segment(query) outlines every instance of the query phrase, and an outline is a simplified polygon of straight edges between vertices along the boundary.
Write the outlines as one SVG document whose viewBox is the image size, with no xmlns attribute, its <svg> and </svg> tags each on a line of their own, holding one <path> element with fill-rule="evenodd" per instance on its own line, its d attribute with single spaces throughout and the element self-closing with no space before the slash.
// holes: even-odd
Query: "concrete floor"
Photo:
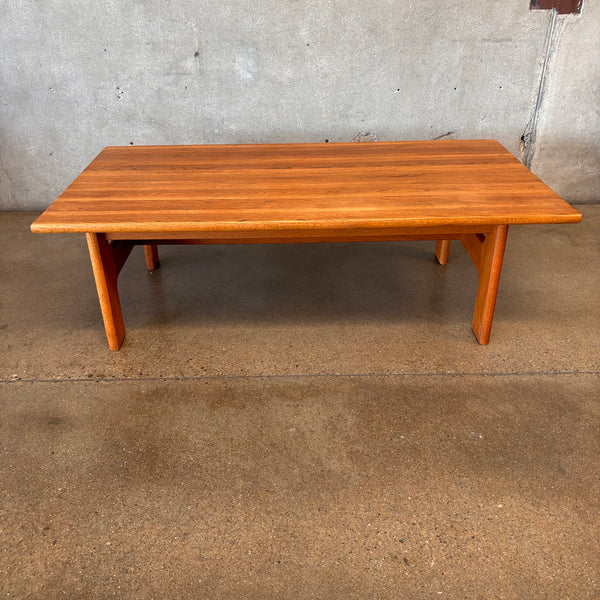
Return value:
<svg viewBox="0 0 600 600">
<path fill-rule="evenodd" d="M 148 276 L 139 247 L 121 274 L 120 291 L 128 334 L 120 353 L 107 350 L 84 239 L 77 235 L 32 235 L 28 229 L 34 213 L 0 214 L 0 598 L 396 598 L 547 598 L 600 598 L 600 302 L 600 205 L 579 207 L 585 217 L 580 225 L 515 227 L 511 229 L 490 346 L 479 347 L 470 331 L 477 276 L 464 250 L 454 242 L 447 268 L 435 264 L 431 242 L 161 248 L 161 268 Z"/>
</svg>

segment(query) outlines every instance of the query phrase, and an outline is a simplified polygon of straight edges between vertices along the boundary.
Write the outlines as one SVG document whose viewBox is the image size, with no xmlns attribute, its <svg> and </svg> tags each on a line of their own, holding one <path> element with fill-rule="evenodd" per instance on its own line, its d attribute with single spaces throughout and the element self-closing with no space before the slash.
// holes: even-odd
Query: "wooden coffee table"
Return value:
<svg viewBox="0 0 600 600">
<path fill-rule="evenodd" d="M 86 233 L 109 348 L 118 351 L 126 334 L 116 280 L 134 245 L 144 245 L 147 267 L 152 271 L 158 264 L 157 244 L 203 244 L 437 240 L 436 255 L 441 265 L 447 264 L 450 239 L 460 240 L 478 269 L 479 281 L 472 327 L 481 345 L 489 341 L 508 228 L 512 224 L 580 222 L 582 215 L 554 193 L 495 140 L 445 141 L 306 144 L 106 147 L 49 208 L 31 226 L 33 233 Z"/>
</svg>

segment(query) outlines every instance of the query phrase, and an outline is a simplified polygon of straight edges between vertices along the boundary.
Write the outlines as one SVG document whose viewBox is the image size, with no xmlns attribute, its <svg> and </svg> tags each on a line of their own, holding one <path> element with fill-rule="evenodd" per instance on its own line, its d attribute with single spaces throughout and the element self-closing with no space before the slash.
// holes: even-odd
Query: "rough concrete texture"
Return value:
<svg viewBox="0 0 600 600">
<path fill-rule="evenodd" d="M 7 384 L 3 391 L 1 432 L 2 521 L 0 555 L 0 589 L 4 597 L 31 598 L 324 598 L 515 598 L 581 599 L 598 597 L 599 438 L 598 375 L 517 377 L 445 376 L 231 379 L 172 381 L 32 383 Z"/>
<path fill-rule="evenodd" d="M 497 138 L 519 157 L 520 139 L 535 108 L 550 12 L 529 10 L 528 0 L 486 2 L 366 0 L 281 2 L 276 0 L 212 2 L 207 0 L 81 3 L 58 0 L 49 3 L 6 0 L 2 4 L 0 134 L 0 209 L 27 210 L 46 208 L 104 146 L 123 144 L 292 142 L 353 139 L 370 134 L 378 139 L 429 139 L 447 135 L 459 138 Z M 579 17 L 570 17 L 549 75 L 556 70 L 560 79 L 548 92 L 537 164 L 567 200 L 598 201 L 598 168 L 591 158 L 597 153 L 600 128 L 596 119 L 597 95 L 596 33 L 600 28 L 599 8 L 590 3 Z M 577 98 L 577 117 L 555 129 L 554 124 L 565 109 L 561 99 L 564 93 Z M 577 186 L 565 185 L 551 173 L 563 165 L 572 172 L 580 165 L 585 175 Z M 568 77 L 576 72 L 576 84 Z"/>
<path fill-rule="evenodd" d="M 541 111 L 532 170 L 558 193 L 572 201 L 600 200 L 600 59 L 600 36 L 598 32 L 600 24 L 600 2 L 585 2 L 583 18 L 573 16 L 558 19 L 555 49 L 549 65 L 549 76 Z"/>
<path fill-rule="evenodd" d="M 141 253 L 131 257 L 119 280 L 128 334 L 122 351 L 112 354 L 105 345 L 92 276 L 82 235 L 30 235 L 34 213 L 3 213 L 0 223 L 0 598 L 344 598 L 597 599 L 599 586 L 600 434 L 599 257 L 600 206 L 579 206 L 585 217 L 580 225 L 512 227 L 490 346 L 479 347 L 469 330 L 475 292 L 475 272 L 462 248 L 453 245 L 447 267 L 434 264 L 432 242 L 161 248 L 162 266 L 148 276 Z"/>
</svg>

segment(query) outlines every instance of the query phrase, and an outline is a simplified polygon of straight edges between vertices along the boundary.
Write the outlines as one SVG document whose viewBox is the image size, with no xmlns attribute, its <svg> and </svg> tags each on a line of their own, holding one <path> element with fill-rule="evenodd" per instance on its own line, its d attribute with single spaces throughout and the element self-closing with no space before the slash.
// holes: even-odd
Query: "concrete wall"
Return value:
<svg viewBox="0 0 600 600">
<path fill-rule="evenodd" d="M 434 138 L 447 135 L 458 138 L 493 137 L 520 157 L 520 140 L 531 118 L 536 102 L 550 12 L 528 10 L 529 0 L 489 0 L 483 3 L 445 0 L 109 0 L 89 3 L 84 0 L 0 0 L 0 209 L 44 209 L 105 145 L 348 140 L 368 134 L 381 140 Z M 556 48 L 550 59 L 548 84 L 539 116 L 539 128 L 532 161 L 533 170 L 569 201 L 600 201 L 600 122 L 598 108 L 600 6 L 590 0 L 580 16 L 559 17 Z"/>
<path fill-rule="evenodd" d="M 531 168 L 542 179 L 565 198 L 571 201 L 588 202 L 600 202 L 600 3 L 596 0 L 586 0 L 581 17 L 569 15 L 566 19 L 558 18 L 556 38 L 556 49 L 549 62 L 549 75 L 540 113 L 537 142 Z"/>
</svg>

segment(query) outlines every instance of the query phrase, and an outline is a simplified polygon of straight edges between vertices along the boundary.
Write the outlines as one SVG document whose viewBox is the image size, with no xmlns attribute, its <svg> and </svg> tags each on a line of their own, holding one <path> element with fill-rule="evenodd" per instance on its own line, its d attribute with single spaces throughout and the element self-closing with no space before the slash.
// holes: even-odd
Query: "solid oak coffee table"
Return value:
<svg viewBox="0 0 600 600">
<path fill-rule="evenodd" d="M 554 223 L 576 223 L 582 216 L 546 186 L 495 140 L 459 141 L 445 141 L 305 144 L 106 147 L 65 191 L 30 227 L 36 233 L 78 232 L 86 235 L 109 347 L 117 351 L 126 335 L 117 286 L 117 277 L 135 244 L 145 246 L 146 266 L 152 271 L 158 264 L 157 244 L 203 244 L 437 240 L 436 257 L 442 265 L 447 263 L 450 240 L 460 240 L 478 269 L 479 281 L 472 326 L 479 343 L 488 344 L 508 229 L 511 224 Z"/>
</svg>

